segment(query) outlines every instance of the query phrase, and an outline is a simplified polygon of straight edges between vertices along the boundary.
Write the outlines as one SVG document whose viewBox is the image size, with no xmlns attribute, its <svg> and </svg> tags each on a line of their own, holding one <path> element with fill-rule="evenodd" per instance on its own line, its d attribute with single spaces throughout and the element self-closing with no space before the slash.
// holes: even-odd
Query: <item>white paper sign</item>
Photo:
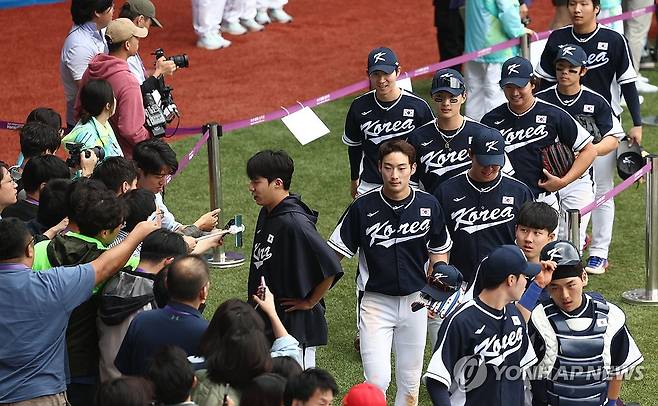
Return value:
<svg viewBox="0 0 658 406">
<path fill-rule="evenodd" d="M 403 79 L 398 79 L 396 82 L 399 88 L 407 90 L 413 93 L 411 78 L 409 77 L 407 77 Z"/>
<path fill-rule="evenodd" d="M 303 109 L 288 115 L 282 118 L 284 124 L 301 144 L 305 145 L 329 133 L 330 131 L 318 116 L 314 113 L 312 109 L 308 107 L 304 107 Z"/>
</svg>

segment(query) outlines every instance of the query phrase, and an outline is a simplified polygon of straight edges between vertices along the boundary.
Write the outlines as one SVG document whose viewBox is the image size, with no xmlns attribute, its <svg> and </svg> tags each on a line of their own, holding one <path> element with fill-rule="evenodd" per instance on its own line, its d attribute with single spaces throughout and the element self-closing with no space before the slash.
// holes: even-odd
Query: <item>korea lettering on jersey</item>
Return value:
<svg viewBox="0 0 658 406">
<path fill-rule="evenodd" d="M 394 207 L 384 198 L 381 187 L 360 196 L 348 207 L 328 241 L 329 246 L 339 253 L 350 258 L 359 250 L 359 272 L 357 283 L 359 290 L 375 292 L 395 296 L 404 296 L 418 291 L 426 284 L 426 269 L 429 253 L 448 253 L 452 244 L 444 223 L 441 208 L 433 196 L 422 191 L 412 190 L 410 200 L 402 207 Z"/>
<path fill-rule="evenodd" d="M 515 227 L 516 217 L 523 204 L 533 200 L 533 194 L 525 184 L 504 174 L 500 175 L 494 183 L 486 187 L 478 187 L 472 182 L 466 172 L 452 178 L 441 184 L 434 193 L 444 212 L 447 228 L 453 242 L 451 250 L 450 263 L 459 269 L 466 282 L 472 282 L 476 270 L 482 259 L 498 246 L 508 244 L 515 244 Z"/>
<path fill-rule="evenodd" d="M 501 312 L 487 306 L 478 298 L 465 303 L 448 316 L 442 323 L 438 336 L 438 346 L 431 359 L 425 376 L 443 384 L 449 389 L 451 405 L 470 406 L 490 404 L 494 405 L 522 405 L 524 393 L 523 372 L 537 361 L 533 348 L 529 342 L 525 321 L 513 304 L 507 304 Z"/>
<path fill-rule="evenodd" d="M 361 181 L 376 184 L 382 184 L 381 177 L 378 171 L 377 166 L 379 146 L 384 142 L 396 139 L 406 139 L 412 131 L 434 119 L 431 109 L 425 100 L 403 89 L 399 98 L 390 105 L 385 105 L 376 99 L 374 90 L 357 97 L 353 102 L 347 115 L 345 126 L 345 132 L 342 139 L 345 144 L 350 147 L 361 147 L 363 154 L 360 177 Z"/>
<path fill-rule="evenodd" d="M 565 27 L 552 32 L 548 39 L 535 73 L 541 78 L 552 82 L 556 82 L 556 77 L 554 61 L 560 49 L 568 44 L 577 44 L 582 47 L 588 57 L 585 65 L 588 70 L 587 74 L 581 79 L 581 83 L 599 94 L 611 104 L 615 115 L 620 115 L 622 111 L 620 104 L 620 85 L 636 81 L 637 76 L 632 61 L 627 41 L 621 34 L 603 25 L 598 25 L 595 31 L 585 36 L 578 35 L 573 32 L 572 26 Z"/>
<path fill-rule="evenodd" d="M 487 113 L 482 119 L 482 123 L 498 129 L 505 139 L 506 143 L 505 149 L 515 173 L 515 178 L 521 181 L 529 187 L 536 196 L 546 191 L 538 187 L 539 180 L 543 178 L 543 167 L 541 149 L 554 143 L 560 142 L 572 148 L 574 152 L 580 151 L 593 138 L 566 111 L 554 105 L 537 98 L 532 107 L 522 114 L 515 114 L 506 103 Z"/>
</svg>

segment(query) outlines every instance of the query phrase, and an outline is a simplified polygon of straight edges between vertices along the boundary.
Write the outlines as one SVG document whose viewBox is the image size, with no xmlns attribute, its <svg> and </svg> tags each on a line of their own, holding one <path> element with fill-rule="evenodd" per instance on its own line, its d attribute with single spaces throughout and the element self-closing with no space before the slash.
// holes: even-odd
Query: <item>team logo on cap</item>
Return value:
<svg viewBox="0 0 658 406">
<path fill-rule="evenodd" d="M 564 46 L 562 49 L 562 55 L 572 55 L 573 57 L 573 51 L 577 50 L 576 49 L 575 47 L 568 46 Z"/>
<path fill-rule="evenodd" d="M 547 253 L 549 260 L 556 262 L 560 261 L 563 257 L 559 247 L 554 247 L 554 248 L 548 251 L 547 252 Z"/>
<path fill-rule="evenodd" d="M 520 73 L 517 68 L 521 67 L 520 66 L 520 64 L 512 64 L 508 66 L 508 75 L 510 75 L 513 73 L 519 74 Z"/>
<path fill-rule="evenodd" d="M 443 74 L 439 77 L 444 78 L 449 78 L 453 76 L 453 74 L 449 72 Z"/>
<path fill-rule="evenodd" d="M 373 55 L 374 61 L 374 63 L 380 62 L 384 62 L 386 61 L 384 57 L 385 54 L 386 56 L 386 52 L 380 52 Z"/>
<path fill-rule="evenodd" d="M 486 152 L 495 151 L 499 151 L 499 150 L 496 146 L 496 145 L 498 141 L 497 140 L 493 140 L 485 143 L 485 144 L 487 148 Z"/>
</svg>

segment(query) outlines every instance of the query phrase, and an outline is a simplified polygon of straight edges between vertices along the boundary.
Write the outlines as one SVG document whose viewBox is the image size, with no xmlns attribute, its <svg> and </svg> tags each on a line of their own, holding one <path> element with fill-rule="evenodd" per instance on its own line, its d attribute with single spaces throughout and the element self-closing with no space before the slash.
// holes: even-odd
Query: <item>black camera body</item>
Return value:
<svg viewBox="0 0 658 406">
<path fill-rule="evenodd" d="M 143 98 L 145 113 L 145 127 L 149 130 L 153 137 L 164 137 L 167 124 L 172 122 L 175 117 L 181 117 L 172 96 L 173 88 L 165 84 L 163 76 L 158 78 L 148 78 L 154 82 L 152 88 L 146 91 L 143 90 Z M 189 66 L 188 56 L 185 54 L 172 56 L 166 59 L 173 61 L 178 68 L 185 68 Z M 166 56 L 163 48 L 157 48 L 154 53 L 156 60 Z"/>
<path fill-rule="evenodd" d="M 151 55 L 155 55 L 156 59 L 157 60 L 164 56 L 168 60 L 173 61 L 177 68 L 185 68 L 189 67 L 189 60 L 187 54 L 175 55 L 167 58 L 163 49 L 158 47 Z"/>
<path fill-rule="evenodd" d="M 66 143 L 66 148 L 69 152 L 69 156 L 66 160 L 66 164 L 71 168 L 77 167 L 79 168 L 81 164 L 81 154 L 84 153 L 86 158 L 90 157 L 92 152 L 98 157 L 98 161 L 102 161 L 105 157 L 105 153 L 102 147 L 97 146 L 87 149 L 83 149 L 85 144 L 79 143 Z"/>
</svg>

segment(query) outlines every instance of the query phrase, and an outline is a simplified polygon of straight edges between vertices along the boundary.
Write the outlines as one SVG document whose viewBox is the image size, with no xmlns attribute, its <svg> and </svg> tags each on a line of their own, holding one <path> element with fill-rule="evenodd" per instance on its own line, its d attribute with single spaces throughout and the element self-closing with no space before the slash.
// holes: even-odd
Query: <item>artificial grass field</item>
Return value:
<svg viewBox="0 0 658 406">
<path fill-rule="evenodd" d="M 341 141 L 345 117 L 353 96 L 319 106 L 314 110 L 331 130 L 331 134 L 302 147 L 280 121 L 267 123 L 225 134 L 221 141 L 221 161 L 223 189 L 222 222 L 237 213 L 243 214 L 246 227 L 244 252 L 247 259 L 245 265 L 237 268 L 212 271 L 211 293 L 205 316 L 210 319 L 218 304 L 231 297 L 246 298 L 246 285 L 253 232 L 259 208 L 254 202 L 247 188 L 248 182 L 245 172 L 246 160 L 261 149 L 284 149 L 291 155 L 296 165 L 290 192 L 300 194 L 308 205 L 319 212 L 318 230 L 326 239 L 333 230 L 340 216 L 351 200 L 349 192 L 349 167 L 346 147 Z M 645 186 L 631 187 L 617 197 L 613 241 L 609 257 L 611 265 L 605 275 L 591 277 L 588 289 L 601 292 L 609 300 L 619 305 L 626 313 L 628 326 L 645 358 L 641 374 L 642 378 L 625 382 L 622 391 L 622 399 L 648 405 L 658 405 L 658 349 L 658 310 L 654 307 L 641 307 L 621 303 L 621 292 L 644 286 L 645 198 Z M 341 392 L 340 399 L 352 385 L 364 381 L 360 359 L 353 347 L 355 332 L 355 283 L 356 261 L 344 259 L 342 263 L 345 275 L 326 296 L 327 314 L 329 325 L 329 344 L 319 349 L 317 355 L 317 366 L 328 370 L 335 376 Z M 180 221 L 190 223 L 209 208 L 207 152 L 205 146 L 188 167 L 171 183 L 166 194 L 167 205 Z M 643 146 L 649 151 L 658 153 L 658 128 L 644 126 Z M 646 95 L 642 110 L 643 116 L 658 115 L 658 95 Z M 179 159 L 190 150 L 199 137 L 192 137 L 173 143 Z M 429 80 L 414 80 L 414 91 L 428 99 Z M 425 389 L 421 386 L 420 405 L 431 405 Z M 395 398 L 395 379 L 393 375 L 387 395 L 388 400 Z M 658 83 L 658 74 L 643 72 L 654 83 Z M 208 112 L 208 122 L 214 119 L 222 112 Z M 623 119 L 627 130 L 630 119 L 625 111 Z M 430 361 L 429 344 L 426 350 L 425 365 Z M 227 248 L 233 244 L 233 239 L 227 239 Z"/>
</svg>

